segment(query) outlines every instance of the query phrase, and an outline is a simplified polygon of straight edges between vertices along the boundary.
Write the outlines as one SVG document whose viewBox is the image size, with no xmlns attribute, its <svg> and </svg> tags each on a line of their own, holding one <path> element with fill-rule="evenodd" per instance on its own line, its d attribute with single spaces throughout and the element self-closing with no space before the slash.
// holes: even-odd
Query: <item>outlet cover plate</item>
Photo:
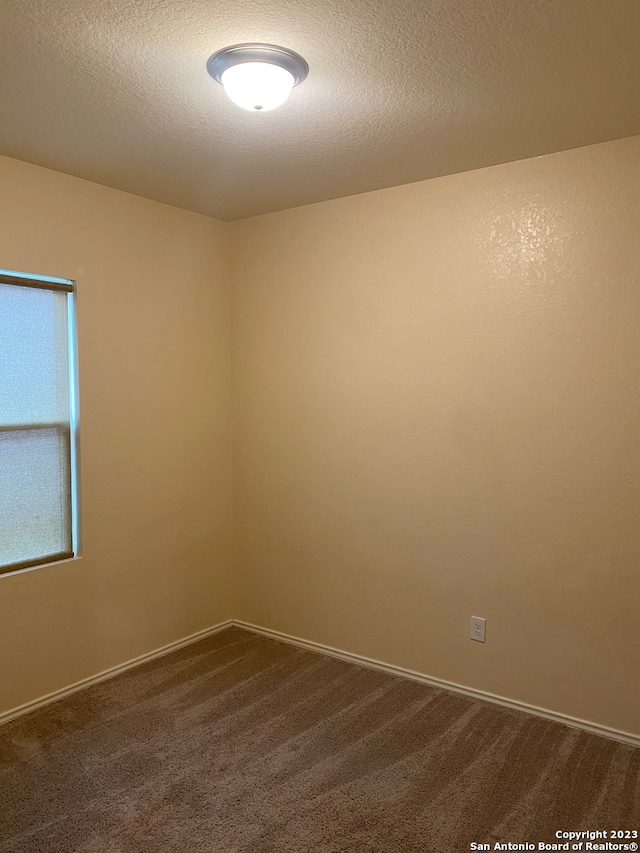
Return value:
<svg viewBox="0 0 640 853">
<path fill-rule="evenodd" d="M 484 643 L 485 642 L 486 622 L 486 618 L 480 617 L 472 616 L 470 626 L 470 638 L 473 640 Z"/>
</svg>

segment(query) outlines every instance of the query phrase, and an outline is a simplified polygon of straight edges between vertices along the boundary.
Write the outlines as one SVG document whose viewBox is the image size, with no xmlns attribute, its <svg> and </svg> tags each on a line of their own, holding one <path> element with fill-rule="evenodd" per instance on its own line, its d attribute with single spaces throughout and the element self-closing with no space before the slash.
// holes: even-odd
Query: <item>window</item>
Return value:
<svg viewBox="0 0 640 853">
<path fill-rule="evenodd" d="M 74 328 L 74 287 L 71 281 L 0 271 L 0 573 L 70 558 L 77 552 L 76 448 L 77 416 L 75 385 Z"/>
</svg>

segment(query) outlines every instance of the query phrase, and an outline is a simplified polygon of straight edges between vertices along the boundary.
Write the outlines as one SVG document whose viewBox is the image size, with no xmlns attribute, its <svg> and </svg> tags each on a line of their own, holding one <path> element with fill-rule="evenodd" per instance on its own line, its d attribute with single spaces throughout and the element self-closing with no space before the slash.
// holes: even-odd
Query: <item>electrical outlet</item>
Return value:
<svg viewBox="0 0 640 853">
<path fill-rule="evenodd" d="M 484 643 L 485 639 L 486 619 L 481 617 L 471 616 L 470 635 L 471 639 L 480 642 Z"/>
</svg>

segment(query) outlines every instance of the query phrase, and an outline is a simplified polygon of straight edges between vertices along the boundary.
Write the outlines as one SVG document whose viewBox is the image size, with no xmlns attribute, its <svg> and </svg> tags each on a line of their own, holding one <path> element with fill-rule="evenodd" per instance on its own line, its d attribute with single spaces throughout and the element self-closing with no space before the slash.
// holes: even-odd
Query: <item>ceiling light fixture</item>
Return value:
<svg viewBox="0 0 640 853">
<path fill-rule="evenodd" d="M 208 73 L 218 82 L 222 84 L 227 95 L 237 105 L 247 110 L 264 112 L 282 105 L 287 99 L 292 89 L 306 78 L 309 70 L 307 62 L 298 54 L 291 50 L 273 45 L 259 43 L 236 44 L 218 51 L 211 56 L 207 62 Z"/>
</svg>

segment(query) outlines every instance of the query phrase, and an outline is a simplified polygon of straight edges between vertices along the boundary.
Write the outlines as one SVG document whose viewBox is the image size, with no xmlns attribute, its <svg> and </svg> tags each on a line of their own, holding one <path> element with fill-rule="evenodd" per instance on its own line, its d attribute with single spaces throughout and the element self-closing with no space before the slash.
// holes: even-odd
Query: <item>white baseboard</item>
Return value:
<svg viewBox="0 0 640 853">
<path fill-rule="evenodd" d="M 154 659 L 165 655 L 217 633 L 232 625 L 232 621 L 228 620 L 193 634 L 94 675 L 74 683 L 64 688 L 52 692 L 46 695 L 4 712 L 0 714 L 0 725 L 42 707 L 96 684 L 112 678 L 128 670 Z"/>
<path fill-rule="evenodd" d="M 232 624 L 236 627 L 309 650 L 341 659 L 345 661 L 367 667 L 481 700 L 524 712 L 574 728 L 580 729 L 627 744 L 640 747 L 640 735 L 622 731 L 508 698 L 427 675 L 411 670 L 359 655 L 350 653 L 319 643 L 310 641 L 234 619 Z"/>
<path fill-rule="evenodd" d="M 158 658 L 233 626 L 283 642 L 349 662 L 420 682 L 428 685 L 524 712 L 574 728 L 579 729 L 640 748 L 640 735 L 622 731 L 546 709 L 438 678 L 356 654 L 259 626 L 236 619 L 223 622 L 198 632 L 56 691 L 0 714 L 0 725 L 11 720 L 113 677 L 153 659 Z"/>
</svg>

